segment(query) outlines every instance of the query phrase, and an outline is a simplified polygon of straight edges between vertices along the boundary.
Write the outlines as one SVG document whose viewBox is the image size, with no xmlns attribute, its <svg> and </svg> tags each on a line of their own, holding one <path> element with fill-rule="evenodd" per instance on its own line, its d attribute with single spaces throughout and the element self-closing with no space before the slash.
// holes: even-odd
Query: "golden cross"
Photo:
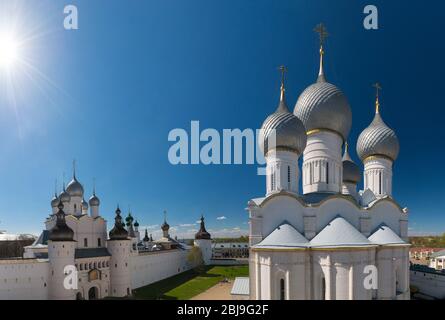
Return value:
<svg viewBox="0 0 445 320">
<path fill-rule="evenodd" d="M 314 31 L 319 34 L 320 41 L 320 45 L 323 46 L 325 40 L 329 35 L 326 28 L 322 22 L 315 27 Z"/>
<path fill-rule="evenodd" d="M 376 90 L 376 94 L 375 111 L 377 113 L 379 113 L 380 104 L 379 101 L 379 93 L 382 88 L 380 84 L 377 81 L 373 86 Z"/>
<path fill-rule="evenodd" d="M 287 73 L 288 69 L 283 65 L 282 65 L 279 67 L 278 68 L 281 73 L 281 84 L 282 88 L 284 88 L 285 78 L 285 74 Z"/>
</svg>

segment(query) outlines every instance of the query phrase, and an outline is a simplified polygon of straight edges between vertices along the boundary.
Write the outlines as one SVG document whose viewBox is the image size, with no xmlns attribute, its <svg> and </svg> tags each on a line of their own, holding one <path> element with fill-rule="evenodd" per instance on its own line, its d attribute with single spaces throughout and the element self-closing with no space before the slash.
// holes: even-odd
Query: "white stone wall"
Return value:
<svg viewBox="0 0 445 320">
<path fill-rule="evenodd" d="M 13 259 L 9 260 L 0 260 L 0 300 L 10 300 L 14 299 L 27 300 L 44 300 L 48 299 L 49 273 L 49 263 L 47 260 L 27 259 Z"/>
<path fill-rule="evenodd" d="M 131 274 L 131 285 L 133 289 L 139 288 L 188 270 L 192 267 L 187 261 L 187 256 L 190 250 L 180 250 L 172 249 L 174 250 L 169 250 L 141 253 L 138 255 L 133 255 L 130 260 Z"/>
<path fill-rule="evenodd" d="M 420 271 L 416 271 L 410 270 L 410 282 L 412 286 L 418 289 L 420 293 L 438 299 L 445 299 L 445 275 L 441 275 L 437 274 L 427 273 Z"/>
</svg>

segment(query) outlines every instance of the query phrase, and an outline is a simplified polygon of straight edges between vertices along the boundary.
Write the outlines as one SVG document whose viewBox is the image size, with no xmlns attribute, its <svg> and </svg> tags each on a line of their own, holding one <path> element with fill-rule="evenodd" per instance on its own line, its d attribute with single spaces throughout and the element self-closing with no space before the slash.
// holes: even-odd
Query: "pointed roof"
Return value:
<svg viewBox="0 0 445 320">
<path fill-rule="evenodd" d="M 200 221 L 200 227 L 199 231 L 195 234 L 195 239 L 197 240 L 201 239 L 205 240 L 209 240 L 211 239 L 211 235 L 208 233 L 205 227 L 204 218 L 202 214 Z"/>
<path fill-rule="evenodd" d="M 54 241 L 73 241 L 74 233 L 74 232 L 66 223 L 64 210 L 63 212 L 64 204 L 59 200 L 58 208 L 58 212 L 56 214 L 56 223 L 54 227 L 49 231 L 49 240 Z"/>
<path fill-rule="evenodd" d="M 254 246 L 254 248 L 274 248 L 278 249 L 283 248 L 305 248 L 309 246 L 309 241 L 291 225 L 285 221 L 273 231 L 264 239 L 261 242 Z"/>
<path fill-rule="evenodd" d="M 400 238 L 395 232 L 386 225 L 382 224 L 368 239 L 369 240 L 373 243 L 380 245 L 406 245 L 407 243 Z"/>
<path fill-rule="evenodd" d="M 310 245 L 315 248 L 320 247 L 356 247 L 369 246 L 373 244 L 364 236 L 353 226 L 343 218 L 339 216 L 333 220 L 321 231 L 310 241 Z"/>
<path fill-rule="evenodd" d="M 124 223 L 122 222 L 121 211 L 119 207 L 120 206 L 117 206 L 115 220 L 115 224 L 113 228 L 109 233 L 110 240 L 127 240 L 128 238 L 128 233 L 126 229 L 124 227 Z"/>
</svg>

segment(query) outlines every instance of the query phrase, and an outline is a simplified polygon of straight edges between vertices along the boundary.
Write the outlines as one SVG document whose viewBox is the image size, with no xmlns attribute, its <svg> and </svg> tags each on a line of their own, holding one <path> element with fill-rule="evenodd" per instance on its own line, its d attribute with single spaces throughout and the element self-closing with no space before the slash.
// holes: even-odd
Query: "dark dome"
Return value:
<svg viewBox="0 0 445 320">
<path fill-rule="evenodd" d="M 127 240 L 128 238 L 128 233 L 126 229 L 124 228 L 121 215 L 120 216 L 121 211 L 118 206 L 116 210 L 115 224 L 113 228 L 109 233 L 110 240 Z"/>
<path fill-rule="evenodd" d="M 211 239 L 211 235 L 206 231 L 204 221 L 204 217 L 202 216 L 201 218 L 200 227 L 199 231 L 195 234 L 195 239 L 197 240 L 202 239 L 209 240 Z"/>
<path fill-rule="evenodd" d="M 59 201 L 58 207 L 59 211 L 56 213 L 57 221 L 56 219 L 56 224 L 49 232 L 49 240 L 54 241 L 73 241 L 74 233 L 72 229 L 66 224 L 65 215 L 64 211 L 63 210 L 63 205 L 61 201 Z"/>
</svg>

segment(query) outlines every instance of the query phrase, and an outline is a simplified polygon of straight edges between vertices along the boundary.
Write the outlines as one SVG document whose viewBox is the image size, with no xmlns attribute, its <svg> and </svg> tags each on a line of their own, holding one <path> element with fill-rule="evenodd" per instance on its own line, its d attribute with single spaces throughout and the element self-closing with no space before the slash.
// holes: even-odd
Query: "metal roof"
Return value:
<svg viewBox="0 0 445 320">
<path fill-rule="evenodd" d="M 309 246 L 309 241 L 294 228 L 293 226 L 286 222 L 284 222 L 279 226 L 271 233 L 264 239 L 261 242 L 254 246 L 254 248 L 286 248 L 304 247 L 304 248 Z"/>
<path fill-rule="evenodd" d="M 89 258 L 98 257 L 111 256 L 111 255 L 107 249 L 108 248 L 78 248 L 76 249 L 75 250 L 75 259 Z"/>
<path fill-rule="evenodd" d="M 232 295 L 249 295 L 249 278 L 247 277 L 236 277 L 232 287 L 231 294 Z"/>
<path fill-rule="evenodd" d="M 436 252 L 432 254 L 431 253 L 431 257 L 435 258 L 438 257 L 445 256 L 445 250 L 441 250 L 441 251 Z"/>
<path fill-rule="evenodd" d="M 343 218 L 339 216 L 333 220 L 321 231 L 313 238 L 310 242 L 311 247 L 358 247 L 374 245 L 353 226 Z"/>
<path fill-rule="evenodd" d="M 386 225 L 382 225 L 367 239 L 376 244 L 382 245 L 395 244 L 408 244 L 400 238 L 394 231 L 387 226 Z"/>
</svg>

